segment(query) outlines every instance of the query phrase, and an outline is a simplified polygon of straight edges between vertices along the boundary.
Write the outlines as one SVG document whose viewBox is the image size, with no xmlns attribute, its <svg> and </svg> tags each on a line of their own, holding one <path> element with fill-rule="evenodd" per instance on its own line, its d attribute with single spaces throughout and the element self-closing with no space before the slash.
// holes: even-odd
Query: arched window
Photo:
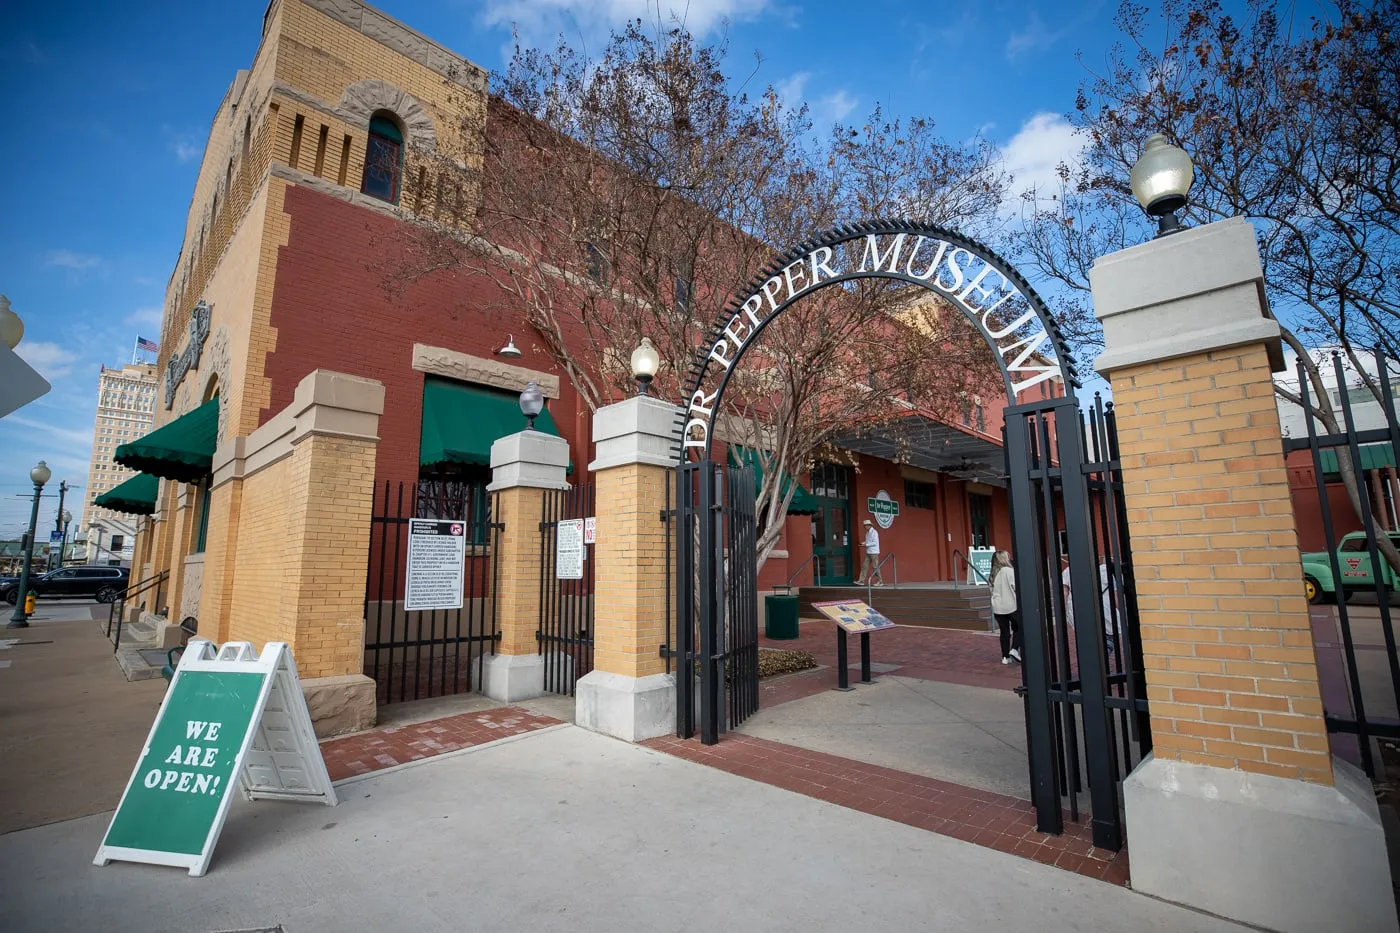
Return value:
<svg viewBox="0 0 1400 933">
<path fill-rule="evenodd" d="M 396 205 L 400 198 L 403 162 L 403 134 L 397 121 L 385 111 L 375 114 L 370 122 L 362 188 L 362 193 Z"/>
</svg>

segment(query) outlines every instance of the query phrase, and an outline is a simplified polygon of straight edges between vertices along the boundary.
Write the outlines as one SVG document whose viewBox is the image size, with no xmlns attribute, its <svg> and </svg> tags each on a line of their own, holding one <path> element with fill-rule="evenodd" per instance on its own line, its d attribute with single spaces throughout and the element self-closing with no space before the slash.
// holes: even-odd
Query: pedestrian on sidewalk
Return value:
<svg viewBox="0 0 1400 933">
<path fill-rule="evenodd" d="M 1021 663 L 1021 634 L 1014 572 L 1009 553 L 1004 550 L 998 550 L 993 558 L 991 574 L 991 599 L 993 612 L 998 625 L 1003 664 Z"/>
<path fill-rule="evenodd" d="M 880 544 L 879 536 L 871 520 L 867 519 L 863 523 L 865 530 L 863 545 L 863 555 L 861 569 L 855 585 L 866 585 L 867 581 L 871 585 L 881 586 L 884 584 L 882 572 L 879 566 Z"/>
</svg>

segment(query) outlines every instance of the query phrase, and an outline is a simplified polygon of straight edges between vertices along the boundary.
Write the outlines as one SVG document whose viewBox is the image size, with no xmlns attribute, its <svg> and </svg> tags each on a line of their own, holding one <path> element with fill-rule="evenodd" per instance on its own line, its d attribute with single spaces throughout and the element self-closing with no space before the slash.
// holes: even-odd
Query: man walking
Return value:
<svg viewBox="0 0 1400 933">
<path fill-rule="evenodd" d="M 882 572 L 879 567 L 880 542 L 878 533 L 871 520 L 867 519 L 863 523 L 865 530 L 863 545 L 863 558 L 860 572 L 855 585 L 865 585 L 867 581 L 872 585 L 882 586 L 884 582 Z"/>
</svg>

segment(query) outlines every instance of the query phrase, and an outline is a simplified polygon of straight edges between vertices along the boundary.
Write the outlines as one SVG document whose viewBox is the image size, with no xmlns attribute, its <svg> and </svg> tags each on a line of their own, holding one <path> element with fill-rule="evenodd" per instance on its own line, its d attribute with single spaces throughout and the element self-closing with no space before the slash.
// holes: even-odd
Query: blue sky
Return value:
<svg viewBox="0 0 1400 933">
<path fill-rule="evenodd" d="M 71 486 L 85 484 L 99 365 L 128 362 L 136 335 L 157 338 L 165 284 L 177 257 L 190 196 L 210 120 L 236 70 L 250 64 L 260 36 L 263 3 L 19 3 L 0 14 L 0 80 L 23 106 L 9 118 L 24 120 L 28 145 L 4 149 L 5 207 L 0 227 L 0 288 L 26 323 L 26 338 L 17 350 L 53 382 L 53 392 L 0 421 L 0 538 L 13 537 L 27 519 L 27 470 L 41 457 Z M 946 137 L 985 135 L 1002 147 L 1019 186 L 1043 180 L 1078 148 L 1063 119 L 1086 72 L 1075 54 L 1097 63 L 1114 40 L 1113 3 L 1005 0 L 959 6 L 924 2 L 756 0 L 690 0 L 685 14 L 691 30 L 713 37 L 727 25 L 733 76 L 753 71 L 755 51 L 763 57 L 750 84 L 779 86 L 790 100 L 806 100 L 819 124 L 857 119 L 879 101 L 890 114 L 931 116 Z M 551 42 L 560 31 L 596 49 L 610 26 L 634 15 L 656 20 L 656 0 L 381 0 L 380 8 L 487 69 L 502 69 L 509 55 L 511 22 L 518 22 L 526 42 Z M 68 508 L 77 515 L 87 495 L 80 488 Z M 51 522 L 57 502 L 47 498 L 40 517 Z"/>
</svg>

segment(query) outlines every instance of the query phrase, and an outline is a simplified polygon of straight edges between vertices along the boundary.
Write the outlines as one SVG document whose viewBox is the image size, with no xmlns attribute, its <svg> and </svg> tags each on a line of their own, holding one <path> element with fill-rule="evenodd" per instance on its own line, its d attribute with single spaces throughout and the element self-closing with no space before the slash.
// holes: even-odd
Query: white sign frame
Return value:
<svg viewBox="0 0 1400 933">
<path fill-rule="evenodd" d="M 466 525 L 465 521 L 411 518 L 409 522 L 405 575 L 404 611 L 456 610 L 462 608 L 463 602 L 466 553 Z M 446 537 L 458 541 L 451 571 L 455 576 L 455 594 L 451 602 L 436 602 L 415 593 L 413 583 L 414 577 L 415 540 L 419 537 L 417 529 L 423 526 L 434 526 L 451 525 L 460 529 L 460 534 L 422 536 L 436 539 Z"/>
<path fill-rule="evenodd" d="M 556 580 L 578 580 L 583 578 L 583 566 L 585 558 L 586 545 L 584 539 L 585 519 L 565 519 L 558 521 L 556 528 L 555 556 Z"/>
<path fill-rule="evenodd" d="M 178 678 L 185 672 L 255 673 L 264 675 L 252 726 L 248 729 L 232 768 L 246 799 L 294 800 L 336 806 L 338 801 L 319 748 L 292 656 L 287 643 L 269 642 L 259 656 L 250 642 L 229 642 L 218 648 L 208 640 L 195 638 L 186 646 L 122 797 L 104 835 L 104 841 L 130 789 L 138 779 Z M 225 793 L 199 855 L 100 845 L 93 864 L 103 867 L 113 860 L 186 868 L 191 877 L 204 876 L 224 825 L 234 794 Z"/>
</svg>

